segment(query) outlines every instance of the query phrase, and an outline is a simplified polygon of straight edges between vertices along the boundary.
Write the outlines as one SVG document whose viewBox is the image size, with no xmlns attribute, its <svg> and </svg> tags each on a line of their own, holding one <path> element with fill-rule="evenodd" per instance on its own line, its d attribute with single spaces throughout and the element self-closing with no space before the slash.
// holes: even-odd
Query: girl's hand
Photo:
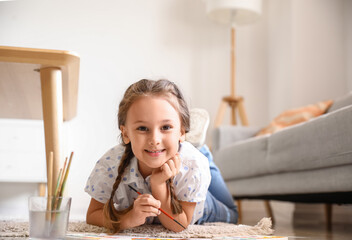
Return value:
<svg viewBox="0 0 352 240">
<path fill-rule="evenodd" d="M 136 200 L 134 202 L 133 207 L 129 212 L 130 217 L 130 221 L 131 227 L 139 226 L 145 223 L 147 217 L 154 217 L 159 215 L 160 214 L 160 210 L 159 209 L 161 205 L 160 201 L 156 200 L 151 194 L 143 194 L 138 196 Z"/>
<path fill-rule="evenodd" d="M 153 182 L 158 181 L 156 182 L 162 183 L 166 182 L 169 179 L 177 175 L 179 171 L 181 162 L 180 159 L 179 155 L 177 152 L 174 157 L 173 157 L 167 161 L 159 168 L 153 170 L 151 178 L 153 178 Z"/>
</svg>

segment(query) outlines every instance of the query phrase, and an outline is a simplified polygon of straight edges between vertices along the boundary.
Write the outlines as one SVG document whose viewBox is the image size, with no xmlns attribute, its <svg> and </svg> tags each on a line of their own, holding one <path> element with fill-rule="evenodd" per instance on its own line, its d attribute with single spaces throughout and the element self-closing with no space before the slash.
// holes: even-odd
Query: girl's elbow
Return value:
<svg viewBox="0 0 352 240">
<path fill-rule="evenodd" d="M 88 224 L 92 224 L 90 225 L 94 224 L 92 222 L 92 218 L 90 214 L 88 212 L 86 215 L 86 223 Z"/>
<path fill-rule="evenodd" d="M 92 213 L 88 214 L 87 212 L 86 219 L 86 223 L 88 224 L 102 227 L 103 225 L 102 221 L 104 220 L 99 218 L 99 217 Z"/>
</svg>

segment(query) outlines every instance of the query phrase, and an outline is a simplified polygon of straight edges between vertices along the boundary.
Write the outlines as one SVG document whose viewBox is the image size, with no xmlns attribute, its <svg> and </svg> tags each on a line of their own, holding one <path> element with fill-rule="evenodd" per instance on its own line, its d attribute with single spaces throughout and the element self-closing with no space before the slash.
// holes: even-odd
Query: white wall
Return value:
<svg viewBox="0 0 352 240">
<path fill-rule="evenodd" d="M 89 196 L 83 192 L 85 182 L 96 160 L 110 147 L 116 144 L 118 133 L 116 123 L 117 106 L 126 87 L 140 78 L 158 78 L 163 77 L 177 82 L 184 92 L 191 107 L 202 107 L 208 109 L 213 123 L 222 96 L 229 95 L 230 75 L 230 30 L 225 26 L 214 23 L 206 17 L 204 3 L 200 0 L 156 0 L 142 1 L 134 0 L 74 1 L 20 0 L 0 3 L 0 45 L 69 50 L 76 51 L 81 57 L 78 106 L 78 113 L 76 118 L 65 124 L 65 146 L 66 156 L 71 151 L 75 152 L 74 160 L 70 174 L 67 195 L 73 196 L 72 217 L 83 218 L 89 201 Z M 352 89 L 351 78 L 351 66 L 344 63 L 351 62 L 351 4 L 347 1 L 309 0 L 308 9 L 300 13 L 305 7 L 301 1 L 264 0 L 262 18 L 253 25 L 237 29 L 237 93 L 245 97 L 245 104 L 250 124 L 262 126 L 283 109 L 327 98 L 333 98 Z M 0 185 L 0 218 L 8 216 L 9 203 L 19 208 L 19 213 L 27 212 L 22 189 L 18 187 L 19 194 L 5 195 L 7 191 L 18 185 L 2 181 Z M 0 121 L 4 131 L 0 133 L 0 145 L 8 143 L 7 138 L 19 137 L 5 121 Z M 310 91 L 320 77 L 324 85 L 321 91 L 315 90 L 313 96 Z M 35 124 L 30 121 L 18 123 L 18 128 L 35 126 Z M 44 160 L 44 148 L 42 153 L 24 160 L 32 162 L 34 158 Z M 36 194 L 35 187 L 24 185 L 30 194 Z M 310 33 L 310 24 L 317 28 L 318 32 Z M 29 140 L 28 144 L 36 148 L 40 144 Z M 331 44 L 332 49 L 325 50 L 325 43 Z M 29 131 L 24 131 L 25 139 L 30 138 Z M 321 72 L 321 65 L 330 67 Z M 334 36 L 324 33 L 334 31 Z M 18 147 L 19 153 L 23 147 L 20 143 Z M 306 42 L 305 38 L 306 34 L 311 34 Z M 1 162 L 9 160 L 0 158 Z M 323 43 L 320 38 L 326 38 Z M 348 50 L 349 54 L 342 54 Z M 308 87 L 302 88 L 305 83 Z M 12 158 L 19 157 L 14 154 Z"/>
<path fill-rule="evenodd" d="M 333 1 L 327 0 L 311 0 L 307 1 L 293 1 L 291 5 L 294 13 L 292 17 L 292 38 L 293 70 L 292 93 L 291 97 L 293 106 L 299 106 L 323 99 L 335 98 L 345 93 L 347 88 L 346 75 L 345 55 L 346 51 L 344 22 L 343 13 L 343 4 L 337 4 Z M 332 88 L 330 83 L 334 83 Z M 319 14 L 314 13 L 319 12 Z"/>
<path fill-rule="evenodd" d="M 347 74 L 346 75 L 348 83 L 348 89 L 352 91 L 352 43 L 352 13 L 351 15 L 352 9 L 352 1 L 348 0 L 344 0 L 343 3 L 344 28 L 345 34 L 344 43 L 346 47 L 345 52 L 346 50 L 346 57 L 345 66 L 347 70 Z"/>
<path fill-rule="evenodd" d="M 336 98 L 351 91 L 351 63 L 351 52 L 352 40 L 350 31 L 352 23 L 351 18 L 352 9 L 350 1 L 310 0 L 305 1 L 295 0 L 288 1 L 268 0 L 268 55 L 269 111 L 269 120 L 284 110 L 290 108 L 297 107 L 324 100 Z"/>
<path fill-rule="evenodd" d="M 269 105 L 267 120 L 268 122 L 281 111 L 291 106 L 290 97 L 291 87 L 293 75 L 292 71 L 292 36 L 291 32 L 292 26 L 292 14 L 291 1 L 272 0 L 268 2 L 268 48 L 267 62 L 268 66 L 268 107 Z"/>
</svg>

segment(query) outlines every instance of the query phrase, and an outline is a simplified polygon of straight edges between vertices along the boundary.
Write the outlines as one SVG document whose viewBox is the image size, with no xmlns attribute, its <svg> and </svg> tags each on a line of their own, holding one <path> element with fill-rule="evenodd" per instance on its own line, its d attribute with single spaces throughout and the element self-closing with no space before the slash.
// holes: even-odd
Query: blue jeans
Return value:
<svg viewBox="0 0 352 240">
<path fill-rule="evenodd" d="M 198 220 L 196 224 L 201 224 L 205 222 L 218 222 L 237 223 L 238 218 L 238 214 L 236 204 L 235 206 L 234 200 L 227 187 L 218 168 L 213 161 L 213 157 L 208 147 L 205 145 L 199 150 L 208 158 L 211 175 L 211 180 L 206 198 L 203 216 Z"/>
</svg>

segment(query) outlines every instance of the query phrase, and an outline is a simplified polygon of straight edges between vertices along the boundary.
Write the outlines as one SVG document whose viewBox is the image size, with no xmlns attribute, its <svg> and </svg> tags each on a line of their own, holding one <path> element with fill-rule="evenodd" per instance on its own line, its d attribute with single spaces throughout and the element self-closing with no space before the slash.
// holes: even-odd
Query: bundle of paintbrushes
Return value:
<svg viewBox="0 0 352 240">
<path fill-rule="evenodd" d="M 51 151 L 48 166 L 49 172 L 48 170 L 47 189 L 47 210 L 46 219 L 51 221 L 52 223 L 55 219 L 56 212 L 60 209 L 62 198 L 70 168 L 73 155 L 72 151 L 69 159 L 66 157 L 64 164 L 64 165 L 59 171 L 58 177 L 56 183 L 56 185 L 53 185 L 53 154 Z M 54 192 L 53 190 L 53 186 L 56 186 Z"/>
</svg>

